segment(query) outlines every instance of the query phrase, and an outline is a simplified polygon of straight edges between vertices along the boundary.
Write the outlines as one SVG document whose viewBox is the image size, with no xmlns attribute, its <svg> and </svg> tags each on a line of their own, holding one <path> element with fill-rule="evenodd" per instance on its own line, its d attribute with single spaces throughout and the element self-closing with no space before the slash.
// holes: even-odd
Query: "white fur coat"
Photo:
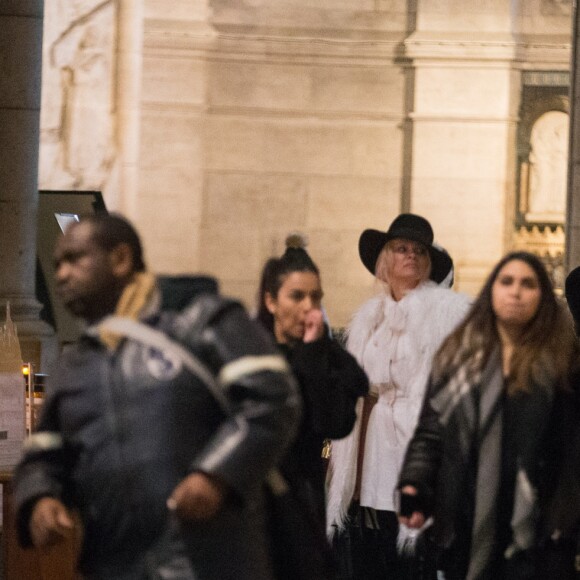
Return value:
<svg viewBox="0 0 580 580">
<path fill-rule="evenodd" d="M 429 280 L 407 294 L 403 299 L 397 302 L 385 294 L 370 299 L 356 313 L 348 330 L 347 348 L 357 359 L 368 375 L 371 385 L 371 391 L 378 395 L 378 400 L 370 415 L 365 444 L 365 453 L 361 484 L 361 505 L 381 510 L 395 511 L 394 494 L 399 472 L 407 446 L 416 426 L 434 354 L 446 337 L 464 317 L 469 307 L 470 298 L 438 286 Z M 362 398 L 357 405 L 357 421 L 350 435 L 344 439 L 332 442 L 331 471 L 327 507 L 329 534 L 343 524 L 354 492 L 362 406 Z"/>
</svg>

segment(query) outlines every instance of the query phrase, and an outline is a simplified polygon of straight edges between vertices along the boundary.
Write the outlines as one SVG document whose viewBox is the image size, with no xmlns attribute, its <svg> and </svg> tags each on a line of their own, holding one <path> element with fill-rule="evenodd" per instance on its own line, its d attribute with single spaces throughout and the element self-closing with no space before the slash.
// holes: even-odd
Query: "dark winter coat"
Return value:
<svg viewBox="0 0 580 580">
<path fill-rule="evenodd" d="M 143 557 L 143 553 L 167 531 L 169 516 L 165 502 L 182 477 L 198 470 L 215 476 L 230 489 L 229 499 L 219 514 L 210 522 L 182 524 L 182 533 L 196 578 L 219 580 L 249 578 L 265 580 L 270 577 L 260 506 L 261 481 L 293 438 L 300 406 L 294 383 L 288 373 L 259 369 L 244 372 L 224 386 L 224 393 L 231 406 L 232 416 L 226 416 L 203 384 L 180 364 L 160 352 L 131 340 L 125 340 L 112 352 L 99 339 L 86 332 L 76 344 L 64 352 L 52 377 L 38 432 L 31 437 L 15 478 L 17 523 L 22 544 L 30 545 L 29 519 L 34 502 L 42 496 L 54 496 L 79 510 L 85 531 L 80 566 L 87 575 L 111 579 Z M 206 293 L 195 298 L 181 313 L 166 307 L 154 307 L 145 322 L 175 335 L 216 373 L 245 357 L 277 356 L 274 345 L 238 304 Z M 171 291 L 163 302 L 176 302 Z M 180 308 L 183 304 L 173 304 L 169 308 Z"/>
<path fill-rule="evenodd" d="M 575 390 L 567 391 L 557 390 L 551 402 L 546 398 L 539 408 L 545 408 L 545 413 L 538 413 L 528 401 L 536 392 L 542 400 L 542 387 L 532 386 L 529 394 L 522 394 L 523 404 L 517 407 L 537 418 L 519 436 L 527 441 L 537 438 L 537 453 L 526 459 L 526 471 L 537 491 L 539 512 L 536 546 L 529 555 L 534 571 L 528 578 L 573 578 L 573 556 L 580 523 L 579 495 L 580 491 L 580 406 L 579 402 L 580 374 L 571 380 Z M 470 449 L 473 444 L 473 436 L 468 427 L 468 414 L 473 413 L 476 404 L 472 396 L 468 396 L 458 405 L 444 428 L 431 402 L 445 385 L 430 382 L 418 426 L 409 445 L 399 481 L 399 488 L 408 485 L 415 486 L 426 515 L 434 515 L 434 524 L 427 534 L 441 552 L 443 562 L 466 562 L 469 555 L 456 553 L 470 548 L 465 536 L 470 534 L 469 525 L 473 517 L 473 499 L 476 465 L 471 460 Z M 456 578 L 451 572 L 448 578 Z"/>
<path fill-rule="evenodd" d="M 366 395 L 368 391 L 368 378 L 351 354 L 341 347 L 339 343 L 325 334 L 321 339 L 310 343 L 299 343 L 295 346 L 279 345 L 285 355 L 298 382 L 303 402 L 303 414 L 296 441 L 286 455 L 281 466 L 282 472 L 290 479 L 310 488 L 321 521 L 322 529 L 325 528 L 324 490 L 326 470 L 326 464 L 321 455 L 325 439 L 339 439 L 349 435 L 356 419 L 355 407 L 358 398 Z"/>
</svg>

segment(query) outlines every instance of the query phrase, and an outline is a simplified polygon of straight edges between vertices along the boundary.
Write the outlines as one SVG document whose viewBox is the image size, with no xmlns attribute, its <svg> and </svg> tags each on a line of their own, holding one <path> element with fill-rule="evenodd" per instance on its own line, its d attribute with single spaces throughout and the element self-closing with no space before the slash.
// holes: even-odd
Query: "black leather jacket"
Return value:
<svg viewBox="0 0 580 580">
<path fill-rule="evenodd" d="M 572 390 L 556 390 L 553 402 L 544 404 L 545 417 L 532 423 L 521 418 L 525 439 L 539 437 L 538 453 L 523 466 L 538 492 L 538 526 L 534 550 L 539 554 L 535 578 L 543 580 L 549 578 L 567 579 L 573 577 L 573 560 L 580 531 L 580 486 L 579 482 L 580 454 L 580 374 L 575 372 L 570 379 Z M 473 511 L 473 491 L 474 465 L 467 459 L 472 437 L 466 421 L 466 409 L 470 408 L 472 398 L 464 397 L 464 403 L 458 406 L 446 427 L 442 426 L 431 402 L 443 385 L 430 381 L 418 426 L 407 450 L 398 485 L 399 489 L 409 484 L 417 488 L 419 500 L 426 515 L 433 515 L 434 523 L 427 534 L 443 552 L 450 550 L 465 563 L 469 554 L 458 554 L 467 543 L 464 534 L 468 533 Z M 539 387 L 531 386 L 530 393 L 539 392 L 542 401 L 546 396 Z M 525 393 L 522 398 L 529 399 L 532 395 Z M 448 574 L 448 578 L 455 578 L 454 574 Z"/>
<path fill-rule="evenodd" d="M 184 526 L 190 557 L 203 578 L 264 578 L 264 539 L 258 536 L 263 515 L 258 508 L 260 483 L 291 442 L 299 416 L 299 396 L 290 374 L 261 368 L 260 359 L 279 356 L 266 334 L 248 317 L 240 304 L 204 292 L 181 312 L 154 305 L 145 319 L 147 323 L 177 337 L 217 374 L 248 356 L 254 365 L 239 367 L 223 388 L 233 415 L 227 417 L 203 384 L 179 364 L 148 346 L 126 339 L 113 352 L 89 332 L 64 352 L 52 377 L 38 430 L 28 441 L 26 453 L 15 475 L 15 492 L 18 527 L 22 545 L 30 545 L 29 518 L 34 501 L 43 496 L 54 496 L 79 510 L 85 528 L 80 570 L 92 573 L 103 567 L 124 566 L 155 542 L 168 522 L 166 500 L 178 482 L 187 474 L 198 470 L 217 476 L 231 490 L 228 503 L 216 519 L 210 523 Z"/>
</svg>

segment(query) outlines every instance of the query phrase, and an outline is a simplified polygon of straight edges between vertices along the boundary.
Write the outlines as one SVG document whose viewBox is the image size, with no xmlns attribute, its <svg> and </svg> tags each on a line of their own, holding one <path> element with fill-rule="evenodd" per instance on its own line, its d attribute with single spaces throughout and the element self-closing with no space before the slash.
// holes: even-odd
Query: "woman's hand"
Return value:
<svg viewBox="0 0 580 580">
<path fill-rule="evenodd" d="M 324 319 L 322 311 L 319 309 L 312 309 L 307 314 L 305 320 L 305 331 L 303 339 L 305 343 L 313 342 L 322 338 L 325 331 Z"/>
<path fill-rule="evenodd" d="M 426 519 L 424 514 L 420 511 L 412 511 L 411 515 L 399 515 L 399 522 L 405 525 L 409 528 L 418 529 L 422 527 L 425 523 Z M 409 496 L 415 497 L 418 495 L 418 491 L 415 487 L 410 485 L 406 485 L 400 490 L 401 496 L 401 502 L 404 501 L 402 496 L 406 495 Z"/>
</svg>

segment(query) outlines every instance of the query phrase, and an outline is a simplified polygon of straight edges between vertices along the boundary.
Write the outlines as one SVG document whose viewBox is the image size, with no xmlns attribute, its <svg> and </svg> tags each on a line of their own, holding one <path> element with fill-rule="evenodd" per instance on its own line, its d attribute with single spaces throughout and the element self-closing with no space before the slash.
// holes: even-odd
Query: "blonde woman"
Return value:
<svg viewBox="0 0 580 580">
<path fill-rule="evenodd" d="M 397 536 L 401 545 L 405 540 L 404 530 L 400 537 L 395 507 L 395 489 L 406 448 L 416 426 L 434 353 L 467 312 L 470 299 L 438 284 L 448 278 L 453 266 L 450 256 L 433 242 L 433 229 L 425 218 L 412 214 L 402 214 L 396 218 L 386 232 L 369 229 L 362 233 L 359 243 L 359 254 L 364 265 L 379 280 L 381 292 L 362 306 L 355 315 L 348 329 L 347 347 L 367 373 L 371 385 L 369 394 L 357 410 L 358 418 L 352 433 L 345 439 L 333 442 L 328 500 L 328 522 L 341 568 L 341 579 L 365 580 L 386 579 L 393 580 L 410 578 L 415 562 L 400 557 L 397 552 Z"/>
</svg>

